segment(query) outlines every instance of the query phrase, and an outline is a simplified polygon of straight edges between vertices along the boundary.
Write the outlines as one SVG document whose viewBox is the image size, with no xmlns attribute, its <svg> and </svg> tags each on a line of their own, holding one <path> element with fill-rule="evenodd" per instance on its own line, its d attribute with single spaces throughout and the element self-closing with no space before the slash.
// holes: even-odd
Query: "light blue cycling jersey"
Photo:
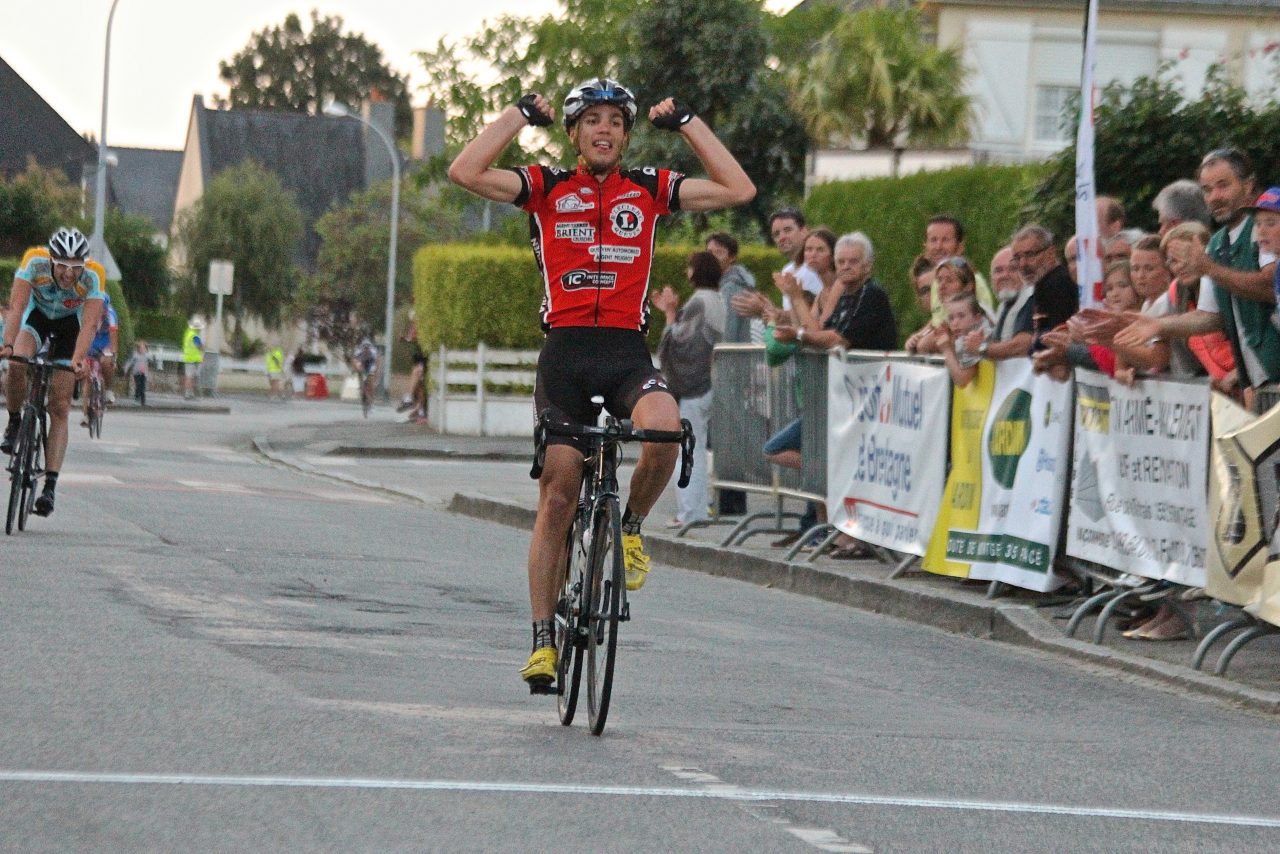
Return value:
<svg viewBox="0 0 1280 854">
<path fill-rule="evenodd" d="M 104 300 L 105 270 L 96 262 L 89 259 L 76 283 L 69 289 L 62 288 L 53 276 L 52 263 L 48 249 L 44 247 L 35 247 L 26 251 L 15 277 L 31 283 L 31 296 L 25 314 L 34 307 L 47 317 L 56 320 L 72 315 L 81 318 L 84 303 L 90 300 Z"/>
</svg>

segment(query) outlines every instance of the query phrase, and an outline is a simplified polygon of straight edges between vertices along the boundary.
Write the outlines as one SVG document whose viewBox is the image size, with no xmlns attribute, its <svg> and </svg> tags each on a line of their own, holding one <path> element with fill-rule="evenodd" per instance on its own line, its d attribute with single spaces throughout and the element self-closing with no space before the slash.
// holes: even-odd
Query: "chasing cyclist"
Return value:
<svg viewBox="0 0 1280 854">
<path fill-rule="evenodd" d="M 115 404 L 115 396 L 111 388 L 116 366 L 116 354 L 118 350 L 118 319 L 117 314 L 111 303 L 109 294 L 104 293 L 102 314 L 87 355 L 91 374 L 95 361 L 99 370 L 104 396 L 104 403 Z M 84 407 L 84 419 L 80 426 L 87 426 L 91 401 L 89 394 L 82 392 Z"/>
<path fill-rule="evenodd" d="M 554 110 L 541 94 L 527 94 L 497 117 L 452 162 L 449 179 L 484 198 L 519 205 L 529 214 L 532 244 L 544 281 L 542 321 L 547 337 L 539 358 L 535 387 L 536 411 L 551 408 L 559 419 L 576 424 L 595 423 L 590 397 L 601 394 L 611 415 L 631 418 L 638 429 L 679 431 L 678 405 L 653 363 L 646 345 L 647 296 L 657 218 L 676 211 L 708 211 L 744 204 L 754 198 L 755 186 L 729 151 L 688 107 L 669 97 L 648 111 L 653 126 L 682 134 L 706 170 L 708 179 L 691 178 L 663 168 L 622 169 L 620 165 L 638 112 L 635 96 L 616 82 L 601 77 L 572 89 L 563 104 L 563 123 L 578 158 L 576 170 L 534 165 L 505 170 L 492 165 L 526 125 L 547 126 L 554 121 Z M 576 508 L 584 453 L 572 438 L 550 437 L 539 487 L 539 505 L 527 561 L 533 624 L 533 652 L 521 675 L 530 684 L 548 685 L 555 679 L 554 615 L 567 535 Z M 641 524 L 671 477 L 679 448 L 672 444 L 645 444 L 634 471 L 622 525 L 627 590 L 639 590 L 650 566 L 640 538 Z"/>
<path fill-rule="evenodd" d="M 355 349 L 351 362 L 353 370 L 358 374 L 360 379 L 362 399 L 372 401 L 374 393 L 374 379 L 377 373 L 380 358 L 377 348 L 370 338 L 366 336 L 360 342 Z"/>
<path fill-rule="evenodd" d="M 14 278 L 3 339 L 0 345 L 0 359 L 13 355 L 30 358 L 50 335 L 53 339 L 50 358 L 75 370 L 75 375 L 56 371 L 51 378 L 47 410 L 50 418 L 46 452 L 46 475 L 42 493 L 35 501 L 32 512 L 45 517 L 54 511 L 56 485 L 68 442 L 68 416 L 75 379 L 87 376 L 87 353 L 102 316 L 106 274 L 100 264 L 89 259 L 89 242 L 77 228 L 58 228 L 45 246 L 28 249 Z M 12 361 L 5 384 L 8 421 L 0 447 L 2 453 L 11 454 L 27 389 L 27 367 Z"/>
</svg>

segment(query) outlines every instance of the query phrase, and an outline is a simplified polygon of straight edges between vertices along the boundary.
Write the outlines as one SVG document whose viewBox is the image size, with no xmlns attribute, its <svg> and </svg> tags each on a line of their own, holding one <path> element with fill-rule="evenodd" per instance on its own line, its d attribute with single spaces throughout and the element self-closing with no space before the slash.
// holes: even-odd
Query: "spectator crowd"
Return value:
<svg viewBox="0 0 1280 854">
<path fill-rule="evenodd" d="M 683 310 L 669 288 L 654 293 L 654 306 L 667 315 L 671 341 L 696 335 L 699 347 L 684 349 L 708 374 L 691 382 L 691 396 L 680 405 L 699 430 L 702 448 L 710 406 L 709 341 L 765 343 L 770 365 L 786 360 L 799 348 L 889 351 L 897 349 L 901 332 L 908 353 L 941 355 L 956 386 L 968 385 L 982 360 L 1033 359 L 1035 370 L 1065 381 L 1076 366 L 1098 370 L 1128 385 L 1143 377 L 1208 377 L 1213 388 L 1251 407 L 1259 387 L 1280 381 L 1280 319 L 1276 257 L 1280 252 L 1280 186 L 1261 191 L 1253 163 L 1237 148 L 1221 148 L 1205 154 L 1194 177 L 1169 183 L 1150 201 L 1160 227 L 1154 235 L 1126 226 L 1126 209 L 1119 199 L 1103 196 L 1096 203 L 1104 278 L 1101 304 L 1081 308 L 1075 236 L 1057 236 L 1036 222 L 1020 226 L 981 271 L 966 254 L 964 223 L 942 212 L 927 221 L 919 255 L 907 270 L 880 272 L 907 281 L 928 321 L 918 330 L 899 330 L 887 293 L 877 280 L 874 243 L 861 231 L 838 236 L 825 226 L 810 227 L 801 211 L 787 208 L 772 214 L 769 230 L 783 262 L 773 279 L 783 297 L 777 305 L 756 287 L 750 273 L 735 261 L 739 246 L 729 234 L 715 233 L 688 264 L 696 298 Z M 1135 621 L 1129 636 L 1157 640 L 1185 637 L 1189 628 L 1181 611 L 1162 608 Z M 800 419 L 771 437 L 761 451 L 775 464 L 800 467 Z M 708 511 L 706 476 L 695 479 L 680 501 L 675 526 L 704 520 Z M 863 557 L 864 545 L 845 537 L 836 556 Z M 681 357 L 673 347 L 665 346 L 663 365 Z M 800 532 L 824 511 L 812 506 Z M 775 544 L 788 546 L 802 535 L 798 531 Z"/>
</svg>

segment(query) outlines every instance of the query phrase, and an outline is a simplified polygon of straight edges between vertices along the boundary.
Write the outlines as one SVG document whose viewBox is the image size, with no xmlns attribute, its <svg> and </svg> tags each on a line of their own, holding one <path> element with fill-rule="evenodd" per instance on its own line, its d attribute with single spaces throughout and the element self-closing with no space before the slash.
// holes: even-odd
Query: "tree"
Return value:
<svg viewBox="0 0 1280 854">
<path fill-rule="evenodd" d="M 964 90 L 965 73 L 959 47 L 937 48 L 926 43 L 919 11 L 870 8 L 840 18 L 828 34 L 819 41 L 812 56 L 789 69 L 789 78 L 795 94 L 795 104 L 815 142 L 845 145 L 860 140 L 872 149 L 907 144 L 945 144 L 963 140 L 968 136 L 972 106 Z"/>
<path fill-rule="evenodd" d="M 287 110 L 319 115 L 324 105 L 331 100 L 352 106 L 369 97 L 380 97 L 395 104 L 397 136 L 409 134 L 412 121 L 407 78 L 397 74 L 383 60 L 381 49 L 358 34 L 343 33 L 343 19 L 338 16 L 321 16 L 313 9 L 310 30 L 305 33 L 297 15 L 290 12 L 282 25 L 255 32 L 246 46 L 228 61 L 219 62 L 219 77 L 230 86 L 227 98 L 214 97 L 218 107 Z"/>
<path fill-rule="evenodd" d="M 9 181 L 0 175 L 0 256 L 19 256 L 30 246 L 45 244 L 54 230 L 61 226 L 84 226 L 80 213 L 80 194 L 61 171 L 41 167 L 33 159 L 28 162 L 27 170 Z"/>
<path fill-rule="evenodd" d="M 763 230 L 778 197 L 798 197 L 802 190 L 807 141 L 804 130 L 788 103 L 788 92 L 781 77 L 766 65 L 766 39 L 763 14 L 756 0 L 656 0 L 638 7 L 628 22 L 636 46 L 621 62 L 620 74 L 651 103 L 671 94 L 690 105 L 719 135 L 757 185 L 757 196 L 748 210 Z M 646 120 L 638 123 L 629 158 L 638 163 L 659 163 L 697 174 L 703 170 L 687 144 L 675 135 L 653 129 Z"/>
<path fill-rule="evenodd" d="M 235 263 L 235 287 L 226 308 L 234 319 L 238 341 L 243 319 L 252 315 L 269 324 L 278 323 L 294 294 L 299 274 L 293 258 L 303 235 L 303 216 L 292 194 L 282 186 L 279 178 L 252 161 L 246 161 L 216 176 L 198 201 L 180 217 L 175 238 L 184 260 L 184 280 L 174 297 L 183 310 L 211 312 L 215 298 L 207 292 L 209 261 L 222 258 Z"/>
<path fill-rule="evenodd" d="M 317 260 L 315 273 L 304 282 L 294 303 L 299 313 L 306 312 L 313 322 L 320 339 L 350 352 L 362 336 L 382 329 L 386 302 L 387 253 L 389 248 L 390 180 L 363 192 L 353 194 L 344 205 L 329 210 L 314 226 L 323 241 Z M 435 204 L 426 194 L 404 186 L 401 194 L 399 231 L 397 237 L 396 295 L 399 303 L 407 302 L 412 293 L 412 256 L 423 244 L 457 239 L 462 236 L 461 220 L 456 208 Z"/>
<path fill-rule="evenodd" d="M 1153 76 L 1139 78 L 1127 87 L 1115 83 L 1103 88 L 1095 106 L 1095 173 L 1098 193 L 1116 196 L 1124 203 L 1128 224 L 1154 231 L 1158 223 L 1150 202 L 1162 187 L 1176 179 L 1195 177 L 1202 155 L 1215 148 L 1234 145 L 1251 156 L 1263 186 L 1278 179 L 1274 164 L 1280 163 L 1280 106 L 1274 86 L 1264 99 L 1250 98 L 1243 88 L 1230 82 L 1222 65 L 1210 68 L 1203 93 L 1194 100 L 1187 100 L 1178 81 L 1165 68 Z M 1045 179 L 1037 187 L 1025 214 L 1061 236 L 1074 232 L 1075 176 L 1075 142 L 1050 159 Z M 1079 120 L 1079 98 L 1065 107 L 1073 131 Z"/>
<path fill-rule="evenodd" d="M 168 298 L 170 279 L 165 250 L 154 238 L 154 227 L 150 220 L 140 215 L 124 213 L 113 208 L 107 210 L 104 225 L 104 237 L 121 272 L 123 292 L 127 301 L 133 309 L 157 309 Z"/>
</svg>

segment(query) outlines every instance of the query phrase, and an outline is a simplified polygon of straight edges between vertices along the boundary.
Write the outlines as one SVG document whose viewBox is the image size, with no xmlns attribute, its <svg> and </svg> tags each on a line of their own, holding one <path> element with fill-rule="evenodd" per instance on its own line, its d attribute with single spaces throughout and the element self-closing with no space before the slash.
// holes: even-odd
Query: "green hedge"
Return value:
<svg viewBox="0 0 1280 854">
<path fill-rule="evenodd" d="M 141 309 L 136 313 L 135 324 L 135 332 L 137 336 L 150 342 L 160 342 L 180 343 L 185 333 L 188 317 L 184 314 L 152 309 Z"/>
<path fill-rule="evenodd" d="M 544 287 L 529 248 L 471 244 L 435 244 L 420 249 L 414 259 L 414 288 L 420 346 L 428 353 L 442 345 L 466 350 L 481 341 L 494 348 L 539 349 L 543 338 L 539 318 Z M 684 297 L 690 291 L 685 272 L 688 255 L 700 247 L 658 246 L 655 251 L 651 282 L 654 290 L 670 284 Z M 772 283 L 771 273 L 781 267 L 781 257 L 771 248 L 759 246 L 744 247 L 738 260 L 755 274 L 758 285 L 776 300 L 780 297 Z M 662 314 L 653 313 L 649 340 L 655 347 L 663 325 Z"/>
<path fill-rule="evenodd" d="M 1044 165 L 963 167 L 902 177 L 826 183 L 813 188 L 803 208 L 810 225 L 826 225 L 839 234 L 859 229 L 867 234 L 876 249 L 875 276 L 890 294 L 897 321 L 900 341 L 925 322 L 917 306 L 908 276 L 909 265 L 921 251 L 925 227 L 930 216 L 945 213 L 956 217 L 965 225 L 967 257 L 986 275 L 993 255 L 1021 223 L 1020 212 L 1044 172 Z"/>
</svg>

